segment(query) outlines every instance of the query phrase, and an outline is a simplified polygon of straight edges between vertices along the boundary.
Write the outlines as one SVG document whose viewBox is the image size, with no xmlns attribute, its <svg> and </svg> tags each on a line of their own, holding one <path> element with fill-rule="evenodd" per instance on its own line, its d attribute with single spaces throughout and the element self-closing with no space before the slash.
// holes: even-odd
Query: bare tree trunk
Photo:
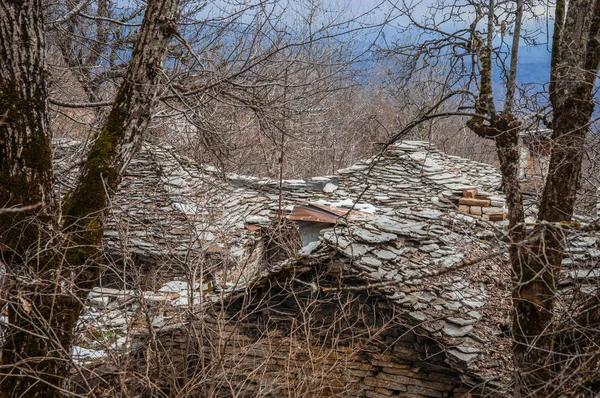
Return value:
<svg viewBox="0 0 600 398">
<path fill-rule="evenodd" d="M 40 0 L 9 0 L 0 2 L 0 114 L 4 115 L 5 120 L 0 126 L 0 207 L 36 205 L 47 214 L 51 214 L 55 207 L 55 199 L 52 190 L 53 181 L 52 160 L 49 141 L 47 103 L 47 93 L 45 61 L 45 43 L 43 27 L 43 19 Z M 10 215 L 0 215 L 0 244 L 7 246 L 14 250 L 25 250 L 38 241 L 38 227 L 34 225 L 25 225 L 15 228 L 21 220 L 31 216 L 32 212 L 23 212 Z"/>
<path fill-rule="evenodd" d="M 32 283 L 20 287 L 9 308 L 9 322 L 1 363 L 8 369 L 9 377 L 0 378 L 0 397 L 60 397 L 64 379 L 68 378 L 73 331 L 81 310 L 81 302 L 96 282 L 100 272 L 100 254 L 103 232 L 103 214 L 110 196 L 118 186 L 123 172 L 142 140 L 142 135 L 150 121 L 150 111 L 156 100 L 162 65 L 166 56 L 168 44 L 174 32 L 178 11 L 178 0 L 150 0 L 125 78 L 119 90 L 105 125 L 92 147 L 77 186 L 63 201 L 63 224 L 66 246 L 61 250 L 47 250 L 52 234 L 42 235 L 48 228 L 40 228 L 40 222 L 33 222 L 23 234 L 26 240 L 11 232 L 16 220 L 0 216 L 1 251 L 11 252 L 16 259 L 10 265 L 11 272 L 17 272 L 15 265 L 34 270 Z M 52 193 L 52 170 L 50 144 L 46 132 L 47 98 L 45 78 L 43 24 L 41 20 L 41 1 L 34 0 L 22 2 L 4 2 L 0 4 L 2 58 L 0 62 L 2 111 L 8 111 L 7 124 L 1 127 L 0 144 L 1 165 L 0 198 L 2 205 L 42 203 L 43 214 L 48 214 L 48 225 L 54 225 Z M 30 247 L 33 253 L 27 258 Z"/>
<path fill-rule="evenodd" d="M 84 293 L 95 284 L 99 271 L 96 265 L 103 229 L 103 213 L 107 205 L 109 196 L 115 191 L 120 182 L 122 174 L 133 156 L 140 146 L 143 138 L 143 134 L 150 122 L 150 112 L 157 99 L 161 70 L 167 51 L 167 46 L 175 30 L 178 7 L 178 0 L 154 0 L 149 2 L 144 21 L 123 82 L 117 94 L 111 110 L 101 132 L 92 147 L 82 171 L 82 175 L 76 187 L 64 200 L 63 208 L 65 231 L 71 235 L 72 242 L 77 247 L 68 251 L 67 260 L 69 264 L 77 266 L 86 265 L 80 272 L 85 275 L 76 278 L 76 285 Z"/>
<path fill-rule="evenodd" d="M 552 344 L 554 337 L 550 327 L 553 319 L 553 306 L 556 290 L 556 276 L 565 252 L 563 233 L 556 223 L 570 220 L 572 216 L 580 177 L 586 137 L 594 108 L 593 90 L 598 68 L 598 45 L 597 38 L 600 33 L 600 0 L 577 0 L 569 3 L 564 22 L 565 6 L 564 2 L 557 3 L 557 16 L 553 48 L 550 95 L 553 107 L 553 145 L 548 174 L 542 198 L 538 221 L 554 224 L 539 224 L 536 231 L 536 240 L 529 249 L 529 253 L 522 258 L 522 264 L 517 270 L 517 284 L 513 293 L 514 312 L 513 327 L 515 342 L 515 358 L 519 371 L 519 387 L 523 394 L 538 394 L 552 387 L 549 383 L 550 372 L 548 358 L 553 349 Z"/>
<path fill-rule="evenodd" d="M 33 379 L 28 380 L 21 377 L 26 371 L 34 375 L 43 370 L 39 360 L 48 354 L 47 343 L 35 336 L 44 330 L 43 320 L 36 316 L 32 306 L 34 299 L 30 293 L 39 288 L 34 282 L 48 259 L 48 255 L 39 252 L 39 242 L 50 243 L 56 234 L 55 209 L 56 202 L 52 189 L 53 182 L 52 159 L 48 127 L 46 71 L 45 66 L 45 40 L 41 0 L 8 0 L 0 2 L 0 111 L 5 117 L 5 121 L 0 127 L 0 207 L 33 206 L 33 210 L 9 214 L 0 214 L 0 260 L 6 264 L 9 280 L 14 275 L 19 275 L 22 281 L 30 282 L 27 287 L 5 282 L 3 288 L 5 298 L 8 304 L 9 322 L 31 333 L 25 333 L 16 328 L 7 328 L 2 355 L 2 363 L 8 365 L 20 364 L 1 373 L 10 375 L 0 385 L 0 395 L 8 395 L 13 388 L 32 383 Z"/>
</svg>

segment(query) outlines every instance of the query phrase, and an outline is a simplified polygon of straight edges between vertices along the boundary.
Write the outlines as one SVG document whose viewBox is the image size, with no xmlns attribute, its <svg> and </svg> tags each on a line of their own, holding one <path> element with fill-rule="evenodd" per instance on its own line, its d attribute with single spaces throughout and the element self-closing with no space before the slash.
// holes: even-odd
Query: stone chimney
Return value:
<svg viewBox="0 0 600 398">
<path fill-rule="evenodd" d="M 552 130 L 548 129 L 532 129 L 520 132 L 520 163 L 519 172 L 521 181 L 531 188 L 541 188 L 545 180 L 548 170 L 549 161 L 552 148 L 552 139 L 551 141 Z"/>
</svg>

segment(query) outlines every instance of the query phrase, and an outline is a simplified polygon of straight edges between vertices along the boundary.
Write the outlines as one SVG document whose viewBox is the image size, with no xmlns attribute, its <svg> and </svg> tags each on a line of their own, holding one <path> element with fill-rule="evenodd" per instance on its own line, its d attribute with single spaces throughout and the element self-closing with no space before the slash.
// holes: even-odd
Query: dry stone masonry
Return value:
<svg viewBox="0 0 600 398">
<path fill-rule="evenodd" d="M 493 222 L 506 220 L 507 216 L 505 208 L 505 199 L 498 195 L 495 195 L 479 192 L 475 188 L 463 190 L 462 196 L 458 201 L 458 209 L 461 213 L 473 215 Z"/>
<path fill-rule="evenodd" d="M 145 144 L 130 166 L 112 206 L 105 236 L 105 252 L 115 268 L 140 264 L 158 269 L 151 283 L 126 280 L 123 287 L 108 279 L 90 293 L 82 322 L 78 353 L 94 361 L 110 352 L 155 355 L 175 361 L 174 369 L 196 369 L 185 359 L 191 343 L 209 365 L 216 354 L 227 354 L 218 374 L 233 391 L 266 392 L 272 396 L 285 396 L 288 390 L 306 391 L 304 396 L 427 397 L 462 396 L 468 392 L 500 396 L 511 379 L 509 301 L 510 274 L 505 255 L 478 261 L 493 252 L 506 249 L 500 238 L 507 223 L 498 170 L 491 166 L 444 154 L 424 141 L 404 141 L 375 156 L 329 176 L 283 181 L 283 219 L 279 211 L 279 181 L 224 173 L 174 154 L 169 147 Z M 599 242 L 596 235 L 578 234 L 569 238 L 569 255 L 564 259 L 560 285 L 567 297 L 574 288 L 595 292 L 598 279 Z M 310 319 L 324 326 L 341 317 L 342 305 L 331 306 L 332 300 L 350 294 L 359 305 L 353 313 L 378 314 L 377 319 L 394 319 L 394 327 L 364 321 L 345 331 L 335 328 L 337 335 L 309 336 L 292 333 L 300 315 L 317 302 Z M 61 191 L 67 188 L 81 149 L 75 141 L 56 142 Z M 345 367 L 318 367 L 309 356 L 326 343 L 331 349 L 326 353 L 319 350 L 323 364 L 337 365 L 343 357 Z M 350 335 L 373 338 L 351 340 Z M 191 327 L 204 333 L 189 334 Z M 297 225 L 285 220 L 291 214 Z M 382 334 L 372 334 L 378 324 Z M 248 307 L 254 298 L 260 304 Z"/>
</svg>

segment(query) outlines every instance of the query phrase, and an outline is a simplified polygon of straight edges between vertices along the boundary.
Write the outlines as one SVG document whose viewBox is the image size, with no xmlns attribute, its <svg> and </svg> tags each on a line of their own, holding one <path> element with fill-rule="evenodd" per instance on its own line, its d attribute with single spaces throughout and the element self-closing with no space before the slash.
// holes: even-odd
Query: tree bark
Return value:
<svg viewBox="0 0 600 398">
<path fill-rule="evenodd" d="M 61 246 L 48 251 L 56 232 L 42 224 L 54 226 L 56 222 L 52 192 L 52 169 L 49 139 L 46 131 L 47 117 L 47 98 L 45 76 L 43 23 L 41 19 L 42 3 L 38 0 L 0 2 L 2 56 L 0 62 L 2 112 L 8 111 L 7 123 L 0 128 L 0 159 L 1 163 L 0 198 L 2 205 L 42 203 L 36 222 L 14 224 L 28 215 L 19 213 L 12 217 L 0 215 L 1 253 L 10 253 L 14 259 L 9 265 L 9 272 L 17 274 L 24 269 L 33 269 L 32 282 L 15 289 L 9 309 L 9 325 L 2 353 L 2 362 L 9 377 L 0 377 L 0 397 L 59 397 L 69 372 L 73 331 L 81 310 L 81 301 L 95 284 L 99 276 L 104 213 L 110 196 L 117 188 L 124 170 L 141 143 L 143 134 L 150 121 L 150 112 L 156 100 L 162 65 L 166 56 L 168 44 L 175 30 L 178 13 L 178 0 L 150 0 L 126 74 L 105 124 L 93 145 L 76 188 L 64 198 Z M 25 238 L 14 238 L 15 225 L 26 225 L 20 234 Z"/>
<path fill-rule="evenodd" d="M 47 93 L 45 61 L 45 41 L 43 27 L 43 18 L 40 0 L 9 0 L 0 2 L 0 113 L 6 117 L 0 128 L 0 207 L 38 205 L 38 211 L 33 211 L 8 214 L 0 214 L 0 245 L 9 247 L 13 251 L 23 253 L 37 243 L 39 230 L 38 225 L 27 225 L 22 221 L 28 218 L 34 213 L 52 214 L 55 208 L 55 199 L 52 189 L 53 182 L 52 159 L 49 141 L 47 103 Z"/>
<path fill-rule="evenodd" d="M 551 326 L 553 319 L 553 307 L 556 291 L 556 277 L 565 253 L 563 232 L 557 225 L 561 222 L 570 220 L 573 214 L 584 152 L 584 146 L 594 108 L 593 89 L 598 70 L 597 38 L 600 33 L 600 0 L 577 0 L 569 3 L 567 11 L 564 2 L 557 4 L 557 15 L 553 47 L 550 96 L 553 108 L 553 147 L 547 176 L 538 217 L 538 226 L 534 232 L 535 239 L 517 270 L 513 295 L 513 324 L 515 361 L 518 368 L 518 386 L 520 395 L 543 394 L 555 387 L 550 384 L 551 358 L 554 338 Z"/>
<path fill-rule="evenodd" d="M 52 159 L 48 127 L 46 71 L 45 66 L 45 42 L 42 4 L 40 0 L 9 0 L 0 2 L 0 113 L 6 117 L 0 127 L 0 208 L 31 206 L 32 210 L 9 214 L 0 214 L 0 260 L 6 264 L 7 275 L 3 285 L 3 294 L 8 306 L 9 322 L 19 328 L 8 327 L 5 331 L 5 341 L 2 354 L 2 363 L 11 366 L 1 373 L 9 375 L 4 380 L 10 382 L 0 384 L 0 394 L 8 395 L 7 391 L 30 383 L 22 378 L 23 374 L 36 374 L 41 370 L 38 358 L 47 355 L 46 343 L 33 335 L 43 333 L 46 320 L 36 316 L 34 292 L 40 287 L 34 282 L 51 256 L 48 252 L 40 252 L 40 242 L 48 243 L 50 247 L 57 231 L 55 214 L 56 202 L 52 188 L 53 184 Z M 15 283 L 11 275 L 18 275 L 27 285 Z M 28 355 L 22 349 L 28 345 Z"/>
</svg>

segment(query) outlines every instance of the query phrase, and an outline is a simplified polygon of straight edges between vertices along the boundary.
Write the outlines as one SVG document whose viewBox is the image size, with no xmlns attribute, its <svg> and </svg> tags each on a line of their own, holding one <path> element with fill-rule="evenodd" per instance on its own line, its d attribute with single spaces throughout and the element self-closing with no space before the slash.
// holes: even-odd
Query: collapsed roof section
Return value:
<svg viewBox="0 0 600 398">
<path fill-rule="evenodd" d="M 395 304 L 417 328 L 443 344 L 454 367 L 461 370 L 467 382 L 500 381 L 509 374 L 509 312 L 510 277 L 503 253 L 505 249 L 498 237 L 506 223 L 501 216 L 496 223 L 483 210 L 478 215 L 459 211 L 467 199 L 486 201 L 497 211 L 504 208 L 498 171 L 492 166 L 444 154 L 426 142 L 406 141 L 392 146 L 382 154 L 360 162 L 331 176 L 282 182 L 282 210 L 279 204 L 279 181 L 221 173 L 213 168 L 198 165 L 172 152 L 169 148 L 146 144 L 132 162 L 114 199 L 105 234 L 107 251 L 153 257 L 180 257 L 187 262 L 197 253 L 215 252 L 236 260 L 247 274 L 220 286 L 224 296 L 250 287 L 253 280 L 276 274 L 283 266 L 310 259 L 343 259 L 343 273 L 363 280 L 366 287 L 377 290 Z M 270 225 L 282 223 L 282 212 L 298 224 L 303 240 L 299 258 L 286 257 L 270 268 L 261 267 L 265 252 L 261 232 Z M 585 235 L 572 240 L 571 257 L 564 260 L 566 270 L 564 287 L 600 278 L 594 269 L 600 257 L 597 238 Z M 66 141 L 57 144 L 58 166 L 72 173 L 74 168 L 66 166 L 77 150 L 77 143 Z M 62 179 L 61 190 L 68 186 L 70 179 Z M 161 325 L 172 325 L 163 314 Z M 198 295 L 211 294 L 200 290 Z M 170 315 L 177 317 L 175 308 Z M 181 298 L 165 297 L 176 301 Z"/>
</svg>

